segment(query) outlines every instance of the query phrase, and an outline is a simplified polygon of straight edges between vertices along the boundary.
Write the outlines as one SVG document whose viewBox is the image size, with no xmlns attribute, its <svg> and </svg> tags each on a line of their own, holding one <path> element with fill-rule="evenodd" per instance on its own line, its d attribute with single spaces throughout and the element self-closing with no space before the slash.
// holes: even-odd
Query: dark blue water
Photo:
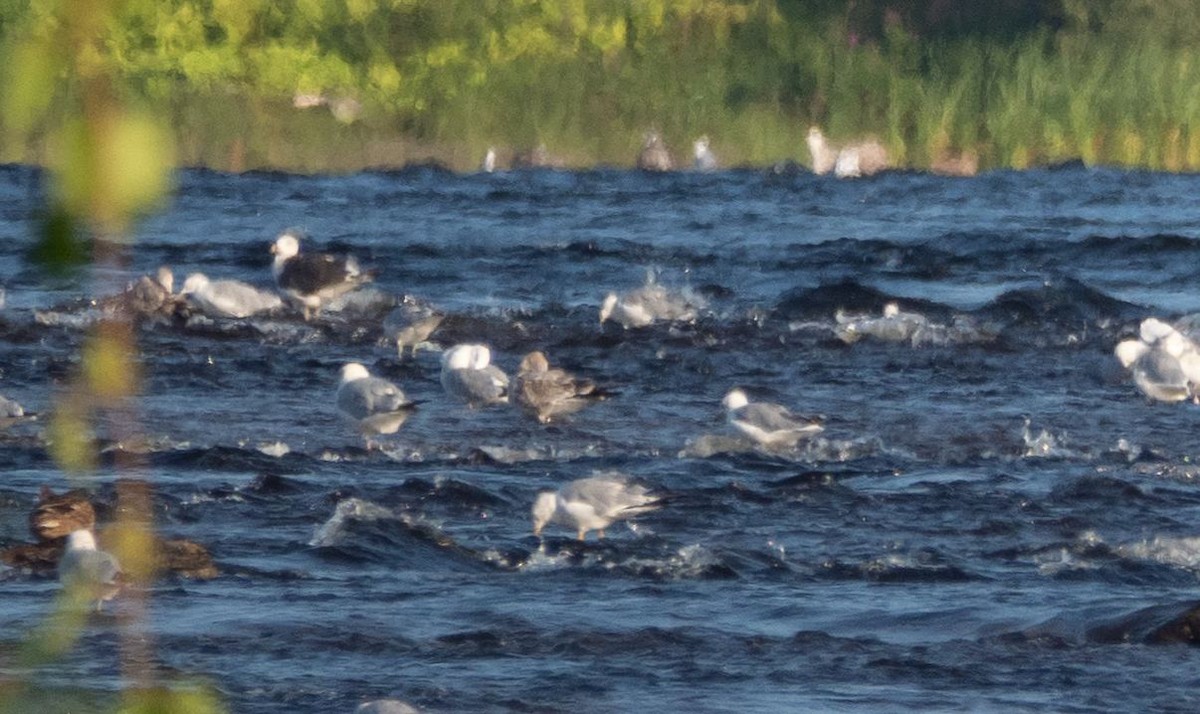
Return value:
<svg viewBox="0 0 1200 714">
<path fill-rule="evenodd" d="M 432 711 L 1195 711 L 1198 653 L 1146 634 L 1195 604 L 1200 566 L 1197 407 L 1149 404 L 1119 370 L 1111 349 L 1149 315 L 1175 319 L 1200 310 L 1200 177 L 1068 168 L 953 179 L 898 173 L 858 181 L 753 172 L 663 175 L 539 172 L 464 177 L 426 170 L 330 177 L 184 172 L 170 208 L 140 226 L 127 273 L 51 279 L 25 258 L 37 208 L 37 176 L 22 168 L 0 169 L 0 276 L 8 301 L 0 316 L 0 393 L 47 414 L 77 364 L 91 314 L 81 301 L 96 285 L 128 281 L 161 265 L 271 286 L 269 244 L 283 227 L 300 226 L 313 237 L 305 247 L 349 251 L 380 272 L 375 288 L 308 325 L 294 314 L 246 321 L 145 322 L 138 331 L 145 382 L 139 403 L 145 467 L 69 481 L 45 455 L 45 418 L 0 431 L 0 546 L 30 540 L 25 520 L 41 484 L 86 486 L 111 505 L 115 477 L 141 477 L 154 483 L 159 530 L 207 545 L 223 574 L 210 582 L 165 577 L 150 592 L 155 667 L 165 679 L 200 678 L 216 686 L 233 712 L 349 712 L 361 700 L 391 695 Z M 485 342 L 508 371 L 532 348 L 620 393 L 558 424 L 542 426 L 511 407 L 472 412 L 442 397 L 435 350 L 401 361 L 379 326 L 389 300 L 409 293 L 449 313 L 435 343 Z M 581 544 L 554 528 L 542 544 L 530 534 L 529 508 L 537 491 L 606 469 L 621 470 L 668 496 L 668 506 Z M 378 451 L 367 451 L 333 406 L 339 366 L 355 359 L 427 403 Z M 725 424 L 720 398 L 739 384 L 754 396 L 827 416 L 825 433 L 789 453 L 762 452 Z M 648 276 L 708 300 L 697 322 L 629 330 L 596 320 L 604 293 L 638 287 Z M 36 681 L 111 692 L 120 686 L 115 620 L 95 617 L 73 654 L 36 672 Z M 11 569 L 0 572 L 0 676 L 19 674 L 11 652 L 51 607 L 57 581 Z M 889 300 L 928 321 L 916 338 L 849 340 L 836 315 L 876 317 Z"/>
</svg>

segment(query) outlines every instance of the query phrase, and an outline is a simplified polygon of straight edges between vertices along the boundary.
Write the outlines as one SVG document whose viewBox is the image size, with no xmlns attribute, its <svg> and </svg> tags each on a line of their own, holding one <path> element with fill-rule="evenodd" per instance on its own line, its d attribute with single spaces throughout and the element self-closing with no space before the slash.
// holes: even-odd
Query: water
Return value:
<svg viewBox="0 0 1200 714">
<path fill-rule="evenodd" d="M 165 577 L 151 591 L 156 666 L 163 677 L 211 681 L 235 712 L 339 712 L 367 699 L 394 695 L 432 711 L 1119 711 L 1192 711 L 1196 664 L 1190 648 L 1146 644 L 1144 635 L 1196 600 L 1200 549 L 1194 406 L 1148 404 L 1116 365 L 1111 348 L 1149 314 L 1173 319 L 1200 310 L 1194 275 L 1200 244 L 1200 178 L 1067 167 L 962 180 L 898 173 L 861 181 L 743 172 L 663 175 L 539 172 L 460 177 L 430 170 L 329 177 L 184 172 L 173 205 L 141 226 L 126 281 L 167 262 L 181 278 L 193 270 L 270 285 L 268 243 L 288 225 L 310 232 L 309 247 L 350 251 L 380 271 L 376 289 L 308 326 L 294 316 L 227 323 L 147 324 L 138 330 L 146 383 L 138 407 L 149 448 L 138 476 L 155 483 L 160 530 L 207 545 L 224 574 L 206 583 Z M 1 393 L 41 413 L 75 367 L 90 313 L 78 302 L 87 284 L 47 278 L 25 261 L 37 177 L 15 167 L 0 170 Z M 484 341 L 509 372 L 530 348 L 621 393 L 558 424 L 543 427 L 512 408 L 472 412 L 442 399 L 436 351 L 402 361 L 381 335 L 379 301 L 407 292 L 450 313 L 435 342 Z M 608 468 L 622 470 L 668 496 L 667 507 L 582 544 L 553 526 L 543 545 L 530 534 L 529 507 L 538 491 Z M 427 402 L 381 450 L 368 452 L 332 406 L 339 366 L 356 359 Z M 41 420 L 0 432 L 0 545 L 29 540 L 25 520 L 40 485 L 71 486 L 44 453 Z M 825 433 L 789 454 L 766 453 L 739 439 L 724 421 L 720 397 L 739 384 L 756 397 L 827 416 Z M 596 321 L 602 295 L 642 285 L 647 277 L 707 299 L 697 323 L 629 330 Z M 104 692 L 120 687 L 114 618 L 98 616 L 68 659 L 38 671 L 38 682 Z M 49 610 L 57 581 L 12 570 L 0 571 L 0 672 L 13 674 L 12 649 Z M 890 299 L 929 321 L 919 334 L 895 342 L 868 335 L 852 342 L 834 315 L 875 317 Z M 110 466 L 85 483 L 112 504 Z"/>
</svg>

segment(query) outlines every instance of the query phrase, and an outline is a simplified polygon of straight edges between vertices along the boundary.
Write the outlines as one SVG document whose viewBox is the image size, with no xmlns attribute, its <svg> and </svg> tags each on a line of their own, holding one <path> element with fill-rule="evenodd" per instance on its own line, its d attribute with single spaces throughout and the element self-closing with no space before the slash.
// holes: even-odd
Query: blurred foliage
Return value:
<svg viewBox="0 0 1200 714">
<path fill-rule="evenodd" d="M 218 0 L 201 13 L 195 5 L 180 3 L 173 7 L 126 0 L 0 0 L 0 32 L 3 36 L 0 117 L 7 138 L 42 144 L 50 202 L 30 258 L 54 271 L 63 272 L 88 260 L 101 269 L 91 272 L 95 294 L 110 294 L 121 287 L 103 282 L 125 258 L 134 221 L 161 204 L 170 191 L 175 162 L 172 137 L 152 92 L 154 80 L 192 66 L 184 81 L 197 83 L 200 77 L 232 76 L 230 67 L 202 63 L 204 48 L 217 39 L 201 20 L 209 14 L 236 25 L 237 5 Z M 0 712 L 99 711 L 215 714 L 223 709 L 211 691 L 188 684 L 164 687 L 152 667 L 151 643 L 145 632 L 146 596 L 156 565 L 149 485 L 140 482 L 117 483 L 116 521 L 108 526 L 111 552 L 121 564 L 125 584 L 118 620 L 121 691 L 108 698 L 98 682 L 89 693 L 84 682 L 54 687 L 38 685 L 36 669 L 68 658 L 90 624 L 95 594 L 89 587 L 61 592 L 45 620 L 34 627 L 17 653 L 17 668 L 0 677 Z M 135 335 L 127 318 L 118 313 L 99 321 L 83 345 L 79 369 L 59 396 L 47 430 L 49 452 L 69 478 L 95 472 L 99 463 L 95 435 L 102 432 L 117 445 L 140 439 L 132 400 L 140 386 Z M 173 46 L 197 56 L 185 65 L 162 64 Z M 136 456 L 117 453 L 116 471 L 134 468 Z"/>
<path fill-rule="evenodd" d="M 43 135 L 43 116 L 77 96 L 79 83 L 92 73 L 110 76 L 121 99 L 170 113 L 187 161 L 239 168 L 261 165 L 321 165 L 357 144 L 367 164 L 382 138 L 401 136 L 428 146 L 466 147 L 445 157 L 460 168 L 472 165 L 488 144 L 527 149 L 543 142 L 567 163 L 629 163 L 645 129 L 654 125 L 679 146 L 707 132 L 728 162 L 806 158 L 803 139 L 810 123 L 822 124 L 834 139 L 875 132 L 906 162 L 918 166 L 959 149 L 975 149 L 989 165 L 1016 165 L 1073 158 L 1174 169 L 1200 169 L 1200 130 L 1192 126 L 1200 100 L 1200 73 L 1191 51 L 1200 39 L 1200 4 L 1191 0 L 996 0 L 986 3 L 916 0 L 127 0 L 113 2 L 100 34 L 67 64 L 46 38 L 71 38 L 54 1 L 0 0 L 0 19 L 11 99 L 3 116 L 4 156 L 18 156 Z M 146 165 L 146 176 L 113 177 L 116 209 L 138 211 L 159 191 L 157 166 Z M 155 158 L 164 144 L 135 114 L 117 119 L 114 142 L 138 137 L 126 150 Z M 360 127 L 308 129 L 292 99 L 330 107 L 344 123 L 360 118 Z M 62 201 L 77 201 L 78 177 L 63 175 Z M 86 174 L 102 177 L 104 147 L 92 147 L 98 170 Z M 60 141 L 75 141 L 69 126 L 56 129 Z M 216 114 L 227 121 L 199 121 Z"/>
</svg>

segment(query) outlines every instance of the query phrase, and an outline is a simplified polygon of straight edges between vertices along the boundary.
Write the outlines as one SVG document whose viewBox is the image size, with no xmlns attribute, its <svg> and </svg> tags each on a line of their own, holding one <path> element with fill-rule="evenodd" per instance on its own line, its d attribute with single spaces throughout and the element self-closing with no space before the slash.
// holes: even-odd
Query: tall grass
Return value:
<svg viewBox="0 0 1200 714">
<path fill-rule="evenodd" d="M 631 165 L 645 130 L 656 127 L 684 159 L 692 139 L 707 133 L 725 164 L 764 164 L 784 159 L 809 161 L 803 138 L 810 124 L 820 125 L 835 142 L 873 134 L 887 145 L 898 163 L 919 168 L 960 151 L 976 152 L 984 167 L 1023 167 L 1068 160 L 1179 171 L 1200 170 L 1200 62 L 1187 43 L 1152 29 L 1035 29 L 1001 35 L 920 36 L 892 22 L 874 37 L 858 36 L 846 14 L 776 0 L 586 0 L 573 4 L 448 1 L 396 5 L 386 23 L 372 15 L 370 27 L 323 28 L 321 36 L 280 49 L 296 27 L 282 23 L 270 45 L 247 35 L 237 54 L 224 44 L 194 48 L 177 62 L 140 56 L 135 42 L 119 57 L 134 90 L 169 100 L 185 161 L 230 168 L 280 166 L 304 170 L 341 169 L 435 158 L 461 170 L 474 167 L 488 145 L 513 151 L 543 144 L 566 165 Z M 345 127 L 320 110 L 293 110 L 287 88 L 311 86 L 359 97 L 367 108 L 360 123 Z M 0 156 L 13 159 L 26 150 L 28 138 L 0 128 Z M 408 28 L 392 36 L 379 27 Z"/>
</svg>

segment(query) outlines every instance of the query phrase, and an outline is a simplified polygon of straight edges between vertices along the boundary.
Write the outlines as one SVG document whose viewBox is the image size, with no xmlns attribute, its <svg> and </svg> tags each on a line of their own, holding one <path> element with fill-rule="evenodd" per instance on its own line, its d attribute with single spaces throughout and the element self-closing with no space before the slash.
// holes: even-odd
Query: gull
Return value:
<svg viewBox="0 0 1200 714">
<path fill-rule="evenodd" d="M 421 304 L 406 295 L 401 304 L 396 307 L 384 318 L 383 327 L 385 335 L 390 339 L 395 340 L 400 358 L 403 358 L 405 347 L 409 347 L 414 355 L 421 344 L 425 343 L 442 322 L 445 317 L 430 306 Z"/>
<path fill-rule="evenodd" d="M 737 429 L 760 445 L 768 447 L 793 447 L 799 440 L 823 431 L 822 419 L 818 417 L 797 416 L 781 405 L 762 402 L 750 402 L 743 390 L 735 388 L 724 397 L 723 404 L 728 411 L 728 420 Z"/>
<path fill-rule="evenodd" d="M 273 310 L 282 306 L 282 300 L 275 294 L 260 290 L 244 282 L 228 279 L 210 280 L 205 274 L 196 272 L 189 275 L 181 288 L 180 295 L 185 297 L 205 314 L 211 317 L 224 318 L 245 318 L 261 312 Z"/>
<path fill-rule="evenodd" d="M 1143 320 L 1139 328 L 1139 339 L 1121 341 L 1114 349 L 1114 354 L 1123 366 L 1130 371 L 1136 385 L 1149 399 L 1171 403 L 1183 401 L 1191 397 L 1194 401 L 1200 399 L 1197 388 L 1200 383 L 1200 348 L 1175 328 L 1154 317 Z"/>
<path fill-rule="evenodd" d="M 97 549 L 95 538 L 90 530 L 81 529 L 71 532 L 68 537 L 66 549 L 58 563 L 59 578 L 69 596 L 80 601 L 95 601 L 97 612 L 101 609 L 102 603 L 113 598 L 121 588 L 122 571 L 115 557 L 108 553 Z"/>
<path fill-rule="evenodd" d="M 496 152 L 494 147 L 489 146 L 482 161 L 480 171 L 486 173 L 494 173 L 496 166 Z"/>
<path fill-rule="evenodd" d="M 0 395 L 0 427 L 7 427 L 25 418 L 27 413 L 23 406 L 17 402 Z"/>
<path fill-rule="evenodd" d="M 601 324 L 611 318 L 626 328 L 648 326 L 659 320 L 692 322 L 696 319 L 698 306 L 683 295 L 672 293 L 658 283 L 651 283 L 619 295 L 609 292 L 602 304 L 600 314 Z"/>
<path fill-rule="evenodd" d="M 576 529 L 578 540 L 583 541 L 588 531 L 597 529 L 599 538 L 603 538 L 605 529 L 617 520 L 631 517 L 659 508 L 662 504 L 659 498 L 649 493 L 644 486 L 629 483 L 627 477 L 618 473 L 608 473 L 572 481 L 556 491 L 546 491 L 539 493 L 532 508 L 533 528 L 534 535 L 539 536 L 546 525 L 552 522 Z"/>
<path fill-rule="evenodd" d="M 508 402 L 509 378 L 504 372 L 490 363 L 491 355 L 489 347 L 478 344 L 459 344 L 443 353 L 440 380 L 447 393 L 465 403 L 472 408 Z"/>
<path fill-rule="evenodd" d="M 164 265 L 157 269 L 154 276 L 144 275 L 128 285 L 125 291 L 115 298 L 107 298 L 105 304 L 110 305 L 116 310 L 137 317 L 168 317 L 173 316 L 180 303 L 179 298 L 173 294 L 174 278 L 171 269 Z"/>
<path fill-rule="evenodd" d="M 694 141 L 694 168 L 699 171 L 715 171 L 718 167 L 718 162 L 716 157 L 710 149 L 710 139 L 706 136 L 702 136 Z"/>
<path fill-rule="evenodd" d="M 808 131 L 807 142 L 811 154 L 813 174 L 823 175 L 832 171 L 838 178 L 850 178 L 871 175 L 888 168 L 889 164 L 886 148 L 877 140 L 867 139 L 838 148 L 829 144 L 819 128 L 814 126 Z"/>
<path fill-rule="evenodd" d="M 673 169 L 673 162 L 660 134 L 655 130 L 650 130 L 645 135 L 643 145 L 638 155 L 636 163 L 637 168 L 644 171 L 665 172 Z"/>
<path fill-rule="evenodd" d="M 370 448 L 370 436 L 395 433 L 416 408 L 417 404 L 407 398 L 400 388 L 388 380 L 371 376 L 364 365 L 352 362 L 341 367 L 341 379 L 336 395 L 337 406 L 344 416 L 353 421 Z"/>
<path fill-rule="evenodd" d="M 526 355 L 521 362 L 515 381 L 515 393 L 518 404 L 544 424 L 559 416 L 574 413 L 594 402 L 605 398 L 611 394 L 600 389 L 591 380 L 578 378 L 561 369 L 551 369 L 548 360 L 543 352 L 535 351 Z"/>
<path fill-rule="evenodd" d="M 329 254 L 300 254 L 298 235 L 290 230 L 281 234 L 270 248 L 274 256 L 272 270 L 279 288 L 289 300 L 301 307 L 306 321 L 319 311 L 323 300 L 329 300 L 348 292 L 371 280 L 373 275 L 362 272 L 356 260 L 351 257 L 340 257 Z"/>
<path fill-rule="evenodd" d="M 354 710 L 354 714 L 420 714 L 420 710 L 401 700 L 393 699 L 382 699 L 362 703 Z"/>
</svg>

